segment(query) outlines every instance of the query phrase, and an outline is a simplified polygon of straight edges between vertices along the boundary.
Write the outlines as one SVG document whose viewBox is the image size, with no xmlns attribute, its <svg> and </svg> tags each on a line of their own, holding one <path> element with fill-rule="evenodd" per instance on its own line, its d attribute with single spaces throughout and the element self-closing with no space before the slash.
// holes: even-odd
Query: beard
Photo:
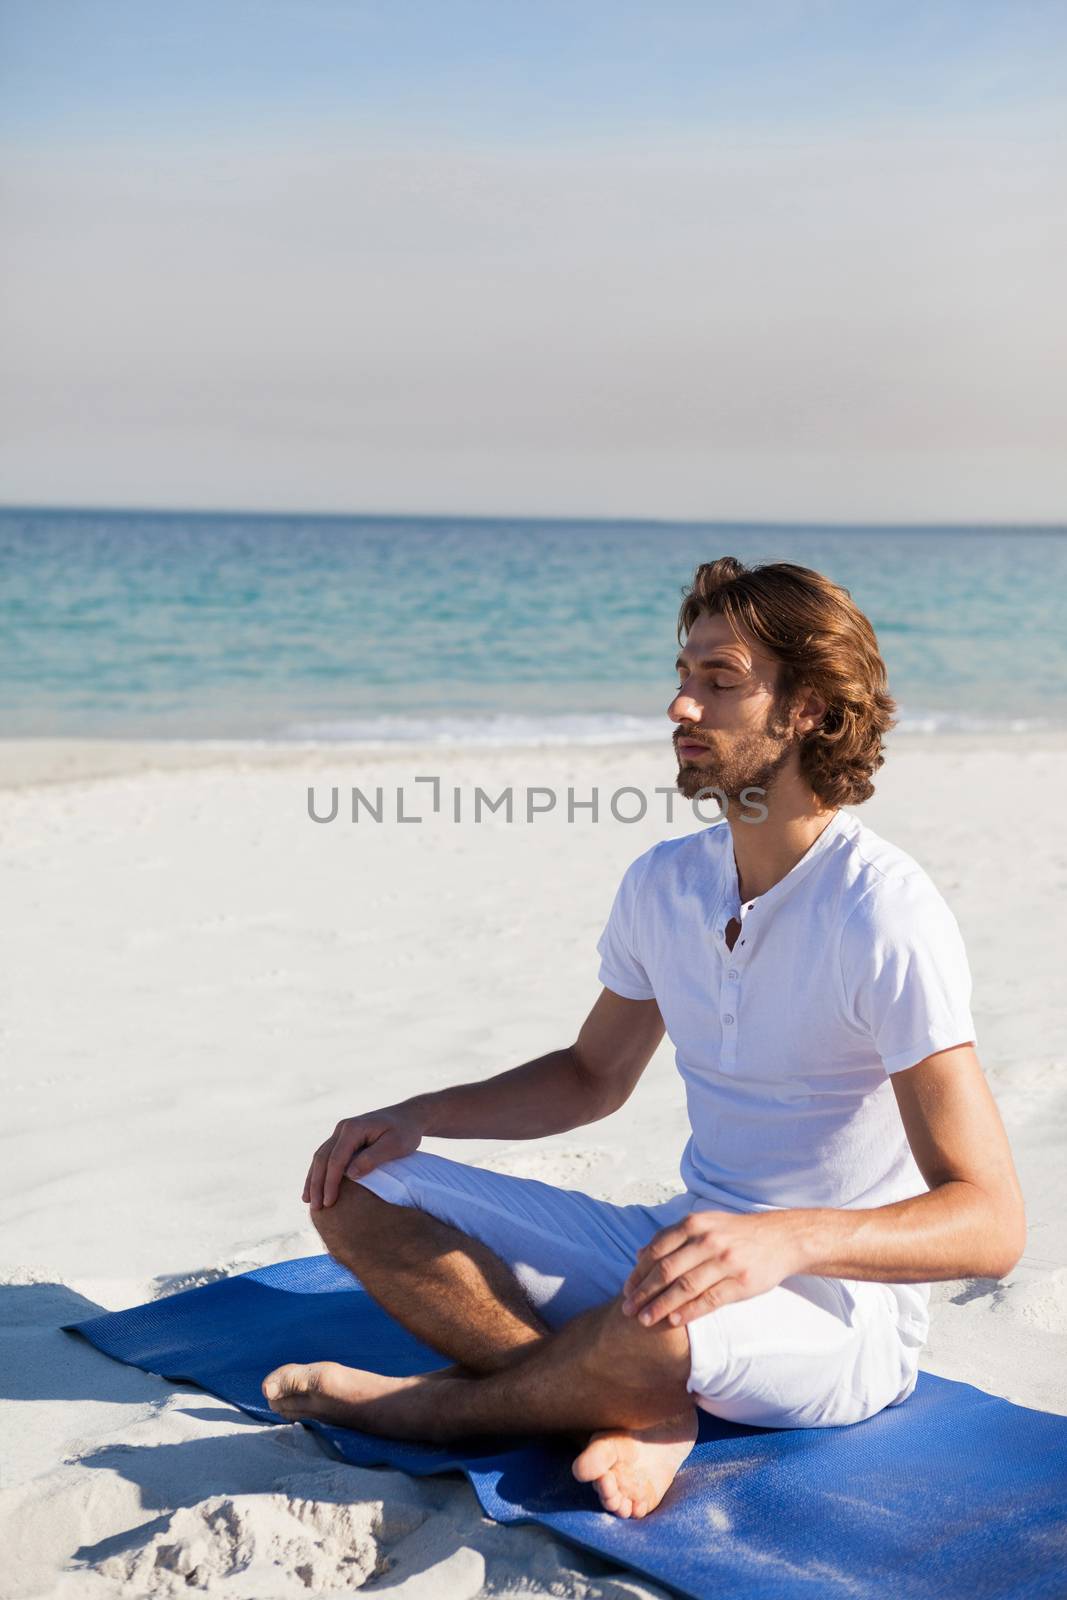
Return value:
<svg viewBox="0 0 1067 1600">
<path fill-rule="evenodd" d="M 753 789 L 769 792 L 798 740 L 790 731 L 782 709 L 776 702 L 769 708 L 763 729 L 731 735 L 705 733 L 698 735 L 676 734 L 676 740 L 692 739 L 707 746 L 706 756 L 696 760 L 689 758 L 680 766 L 675 786 L 686 799 L 693 799 L 703 790 L 714 790 L 731 802 L 739 801 L 744 790 Z"/>
</svg>

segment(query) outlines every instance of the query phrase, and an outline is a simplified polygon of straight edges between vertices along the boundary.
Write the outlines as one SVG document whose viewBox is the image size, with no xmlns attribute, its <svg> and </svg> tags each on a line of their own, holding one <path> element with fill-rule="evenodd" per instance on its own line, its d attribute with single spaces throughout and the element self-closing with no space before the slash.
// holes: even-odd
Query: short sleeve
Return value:
<svg viewBox="0 0 1067 1600">
<path fill-rule="evenodd" d="M 619 884 L 607 923 L 596 946 L 600 957 L 599 982 L 624 998 L 639 1000 L 655 998 L 655 994 L 638 952 L 636 908 L 639 890 L 648 868 L 652 853 L 650 850 L 630 864 Z"/>
<path fill-rule="evenodd" d="M 918 874 L 883 886 L 867 895 L 846 922 L 842 940 L 841 967 L 850 1019 L 870 1037 L 888 1074 L 905 1070 L 938 1051 L 977 1041 L 971 1010 L 972 981 L 962 936 L 951 910 L 928 878 Z"/>
</svg>

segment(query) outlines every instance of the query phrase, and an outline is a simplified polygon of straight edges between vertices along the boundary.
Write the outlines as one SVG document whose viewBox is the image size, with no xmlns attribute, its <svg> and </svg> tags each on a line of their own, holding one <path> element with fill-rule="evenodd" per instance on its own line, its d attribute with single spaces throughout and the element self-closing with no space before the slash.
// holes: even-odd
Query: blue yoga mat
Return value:
<svg viewBox="0 0 1067 1600">
<path fill-rule="evenodd" d="M 769 1430 L 730 1424 L 702 1414 L 699 1441 L 660 1508 L 647 1519 L 622 1521 L 600 1510 L 592 1488 L 576 1483 L 569 1469 L 574 1450 L 552 1439 L 485 1439 L 446 1448 L 376 1438 L 356 1431 L 309 1423 L 343 1459 L 365 1466 L 387 1464 L 417 1475 L 460 1469 L 467 1474 L 486 1513 L 501 1522 L 538 1522 L 569 1541 L 695 1600 L 1013 1600 L 1064 1600 L 1067 1585 L 1067 1419 L 1012 1404 L 968 1385 L 922 1374 L 910 1400 L 851 1427 Z M 402 1376 L 443 1363 L 385 1314 L 345 1269 L 323 1254 L 256 1270 L 127 1310 L 66 1325 L 109 1356 L 173 1380 L 196 1384 L 265 1422 L 283 1423 L 265 1404 L 259 1386 L 267 1372 L 284 1361 L 334 1360 Z"/>
</svg>

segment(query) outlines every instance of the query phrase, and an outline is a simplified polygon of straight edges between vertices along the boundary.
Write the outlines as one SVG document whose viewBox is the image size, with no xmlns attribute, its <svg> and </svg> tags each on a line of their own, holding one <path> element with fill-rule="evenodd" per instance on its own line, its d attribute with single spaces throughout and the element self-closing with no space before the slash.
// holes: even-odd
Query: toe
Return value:
<svg viewBox="0 0 1067 1600">
<path fill-rule="evenodd" d="M 262 1394 L 271 1402 L 282 1393 L 282 1378 L 283 1368 L 277 1368 L 267 1375 L 261 1386 Z"/>
<path fill-rule="evenodd" d="M 594 1436 L 586 1448 L 576 1459 L 572 1467 L 573 1474 L 580 1481 L 591 1481 L 599 1478 L 614 1467 L 617 1457 L 617 1447 L 612 1439 Z"/>
<path fill-rule="evenodd" d="M 297 1381 L 297 1376 L 305 1373 L 306 1369 L 295 1363 L 290 1363 L 278 1367 L 268 1374 L 262 1385 L 262 1393 L 272 1405 L 277 1401 L 286 1399 L 302 1391 L 308 1387 L 306 1383 Z"/>
<path fill-rule="evenodd" d="M 605 1509 L 615 1511 L 621 1501 L 622 1496 L 614 1474 L 609 1472 L 596 1481 L 595 1485 L 597 1493 Z"/>
</svg>

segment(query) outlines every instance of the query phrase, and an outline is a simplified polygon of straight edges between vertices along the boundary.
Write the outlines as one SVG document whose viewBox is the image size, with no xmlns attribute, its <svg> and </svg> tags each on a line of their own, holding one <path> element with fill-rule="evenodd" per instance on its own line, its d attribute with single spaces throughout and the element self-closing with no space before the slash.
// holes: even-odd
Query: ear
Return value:
<svg viewBox="0 0 1067 1600">
<path fill-rule="evenodd" d="M 794 728 L 798 733 L 805 734 L 820 726 L 823 722 L 829 709 L 828 703 L 809 687 L 805 687 L 800 692 L 797 700 L 794 704 Z"/>
</svg>

